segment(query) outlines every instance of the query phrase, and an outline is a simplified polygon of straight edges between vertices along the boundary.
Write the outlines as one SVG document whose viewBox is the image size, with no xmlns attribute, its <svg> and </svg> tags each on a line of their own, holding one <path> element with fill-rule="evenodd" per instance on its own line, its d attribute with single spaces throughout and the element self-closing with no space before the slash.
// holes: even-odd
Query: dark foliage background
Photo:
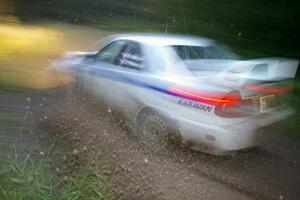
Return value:
<svg viewBox="0 0 300 200">
<path fill-rule="evenodd" d="M 300 16 L 299 10 L 300 6 L 300 1 L 294 0 L 245 0 L 241 1 L 231 0 L 170 0 L 166 1 L 156 0 L 78 0 L 15 0 L 16 14 L 24 21 L 47 20 L 55 20 L 81 24 L 117 31 L 145 31 L 182 33 L 200 35 L 214 38 L 221 42 L 226 44 L 233 48 L 244 58 L 249 58 L 267 56 L 278 56 L 300 58 L 300 44 L 299 42 L 300 36 L 299 22 Z"/>
</svg>

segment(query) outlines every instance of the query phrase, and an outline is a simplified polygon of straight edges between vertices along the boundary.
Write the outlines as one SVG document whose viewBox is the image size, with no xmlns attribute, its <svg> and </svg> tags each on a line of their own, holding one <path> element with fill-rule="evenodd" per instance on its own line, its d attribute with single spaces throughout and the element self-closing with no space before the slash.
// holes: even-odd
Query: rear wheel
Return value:
<svg viewBox="0 0 300 200">
<path fill-rule="evenodd" d="M 150 110 L 141 113 L 138 118 L 137 124 L 138 134 L 141 139 L 150 150 L 154 153 L 162 153 L 166 151 L 167 149 L 171 149 L 171 147 L 175 147 L 175 143 L 176 144 L 181 142 L 181 138 L 180 134 L 175 127 L 171 128 L 165 119 L 158 114 Z"/>
<path fill-rule="evenodd" d="M 162 152 L 166 150 L 169 144 L 169 129 L 167 124 L 165 120 L 157 114 L 152 112 L 145 112 L 141 114 L 137 124 L 138 126 L 139 135 L 145 144 L 152 152 L 157 153 Z"/>
</svg>

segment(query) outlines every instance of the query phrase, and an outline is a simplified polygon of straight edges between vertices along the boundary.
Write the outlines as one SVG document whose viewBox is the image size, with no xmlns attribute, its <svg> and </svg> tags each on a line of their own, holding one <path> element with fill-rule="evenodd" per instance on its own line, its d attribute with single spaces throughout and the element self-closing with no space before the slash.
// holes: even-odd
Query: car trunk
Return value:
<svg viewBox="0 0 300 200">
<path fill-rule="evenodd" d="M 233 93 L 238 93 L 241 99 L 240 104 L 226 107 L 223 105 L 217 109 L 217 114 L 226 117 L 232 117 L 254 115 L 271 112 L 276 110 L 285 109 L 290 106 L 290 101 L 293 89 L 293 78 L 295 77 L 298 66 L 298 60 L 276 58 L 272 58 L 270 59 L 261 59 L 240 61 L 230 60 L 214 60 L 190 61 L 185 63 L 193 74 L 195 76 L 203 80 L 209 81 L 214 85 L 228 89 Z"/>
<path fill-rule="evenodd" d="M 276 110 L 285 109 L 290 106 L 290 102 L 292 95 L 293 87 L 292 79 L 285 79 L 287 80 L 273 81 L 259 82 L 254 84 L 250 83 L 249 84 L 245 84 L 243 88 L 240 90 L 243 98 L 252 100 L 253 104 L 254 113 L 257 114 L 270 112 Z"/>
<path fill-rule="evenodd" d="M 217 83 L 239 91 L 242 99 L 247 99 L 249 103 L 248 106 L 252 107 L 254 115 L 271 112 L 277 110 L 285 109 L 290 106 L 290 101 L 293 89 L 293 79 L 296 73 L 298 65 L 298 61 L 286 59 L 261 59 L 257 60 L 243 61 L 235 64 L 225 69 L 225 71 L 220 72 L 213 80 L 219 82 Z"/>
</svg>

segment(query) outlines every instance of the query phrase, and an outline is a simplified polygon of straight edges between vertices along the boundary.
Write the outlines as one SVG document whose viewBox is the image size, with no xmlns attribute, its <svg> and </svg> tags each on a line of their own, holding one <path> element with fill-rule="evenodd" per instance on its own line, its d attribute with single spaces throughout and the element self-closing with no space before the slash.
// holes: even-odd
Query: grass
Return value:
<svg viewBox="0 0 300 200">
<path fill-rule="evenodd" d="M 1 95 L 12 95 L 16 96 L 21 97 L 26 95 L 26 92 L 28 92 L 28 89 L 24 88 L 25 87 L 15 86 L 10 84 L 6 84 L 6 83 L 0 80 L 0 87 Z"/>
<path fill-rule="evenodd" d="M 25 137 L 23 136 L 28 136 L 32 135 L 32 131 L 31 128 L 23 127 L 19 127 L 7 125 L 1 125 L 0 123 L 0 132 L 1 136 L 10 136 L 8 137 L 16 136 L 20 136 Z"/>
<path fill-rule="evenodd" d="M 299 138 L 300 138 L 300 114 L 299 116 L 300 110 L 300 79 L 295 79 L 294 82 L 294 93 L 292 101 L 292 105 L 295 109 L 296 113 L 293 117 L 292 119 L 294 123 L 293 122 L 293 126 L 289 132 L 290 134 Z"/>
<path fill-rule="evenodd" d="M 0 199 L 7 200 L 87 200 L 101 200 L 113 198 L 109 192 L 102 192 L 106 186 L 102 177 L 95 172 L 88 164 L 85 166 L 77 170 L 71 169 L 64 170 L 57 166 L 56 160 L 57 156 L 63 152 L 61 148 L 65 144 L 58 145 L 57 140 L 52 140 L 47 151 L 42 151 L 39 145 L 33 148 L 29 153 L 25 154 L 15 151 L 14 153 L 7 155 L 2 155 L 0 161 Z"/>
</svg>

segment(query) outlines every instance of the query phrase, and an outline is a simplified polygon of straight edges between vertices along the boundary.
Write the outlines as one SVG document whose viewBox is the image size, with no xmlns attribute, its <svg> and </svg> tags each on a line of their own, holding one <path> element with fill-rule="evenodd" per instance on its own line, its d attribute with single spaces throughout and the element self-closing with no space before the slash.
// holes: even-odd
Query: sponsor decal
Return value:
<svg viewBox="0 0 300 200">
<path fill-rule="evenodd" d="M 181 105 L 192 108 L 202 111 L 209 112 L 211 112 L 212 108 L 212 106 L 210 106 L 203 104 L 187 100 L 181 99 L 179 99 L 178 102 L 179 105 Z"/>
</svg>

